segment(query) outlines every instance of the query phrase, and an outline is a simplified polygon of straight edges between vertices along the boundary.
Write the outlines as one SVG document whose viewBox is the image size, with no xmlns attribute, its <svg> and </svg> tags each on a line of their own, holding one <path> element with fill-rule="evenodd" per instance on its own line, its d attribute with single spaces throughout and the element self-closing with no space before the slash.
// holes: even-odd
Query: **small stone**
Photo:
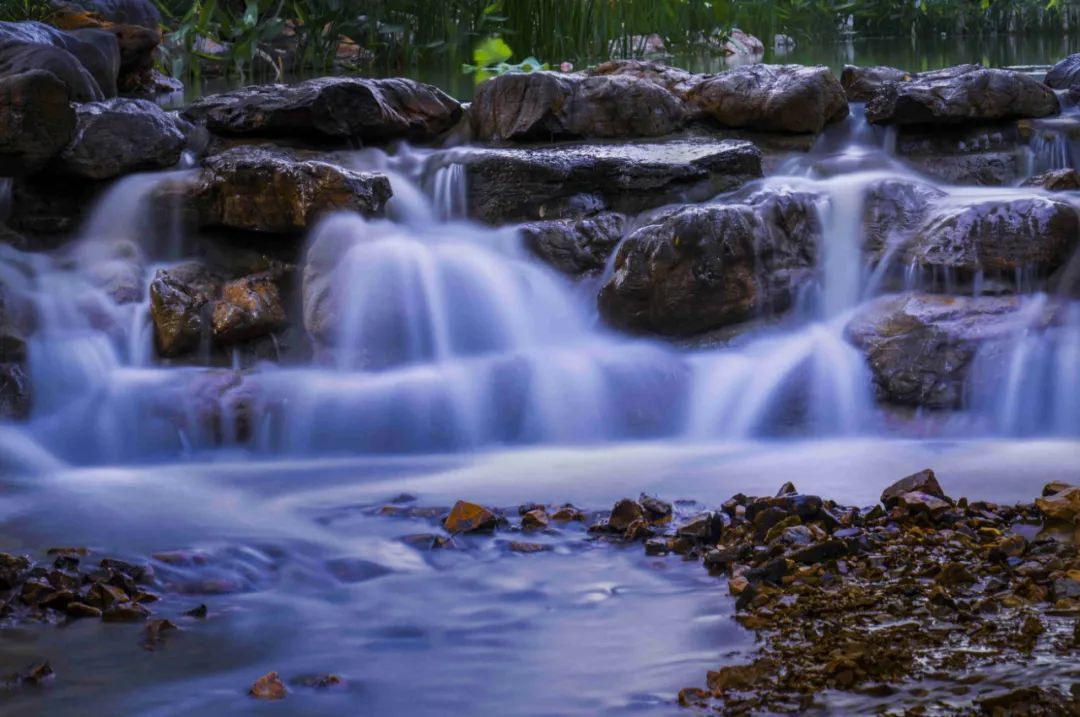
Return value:
<svg viewBox="0 0 1080 717">
<path fill-rule="evenodd" d="M 513 541 L 509 544 L 509 548 L 512 552 L 528 554 L 542 552 L 548 550 L 548 546 L 537 543 Z"/>
<path fill-rule="evenodd" d="M 707 672 L 707 684 L 715 696 L 730 690 L 752 690 L 760 678 L 760 670 L 754 666 L 726 666 L 718 670 Z"/>
<path fill-rule="evenodd" d="M 84 601 L 88 604 L 104 609 L 108 609 L 115 604 L 127 602 L 129 599 L 128 595 L 122 590 L 114 586 L 102 583 L 95 583 L 86 594 Z"/>
<path fill-rule="evenodd" d="M 707 701 L 711 696 L 709 692 L 699 688 L 691 687 L 681 689 L 678 694 L 678 701 L 679 705 L 684 707 L 691 706 L 704 706 Z"/>
<path fill-rule="evenodd" d="M 730 524 L 730 519 L 727 514 L 722 512 L 716 513 L 709 511 L 697 515 L 691 518 L 677 528 L 676 534 L 682 537 L 706 543 L 714 543 L 722 538 L 724 528 Z"/>
<path fill-rule="evenodd" d="M 81 602 L 71 602 L 66 605 L 65 611 L 71 618 L 100 618 L 102 615 L 102 610 L 96 607 L 91 606 Z"/>
<path fill-rule="evenodd" d="M 149 621 L 144 628 L 143 639 L 143 648 L 147 650 L 154 650 L 162 642 L 163 638 L 162 633 L 178 629 L 177 626 L 172 622 L 166 619 L 155 619 Z"/>
<path fill-rule="evenodd" d="M 661 524 L 669 522 L 672 516 L 673 510 L 672 504 L 654 497 L 642 493 L 639 498 L 639 503 L 643 510 L 645 519 L 651 524 Z"/>
<path fill-rule="evenodd" d="M 746 577 L 742 576 L 737 576 L 730 579 L 728 584 L 729 592 L 733 595 L 737 596 L 743 593 L 750 584 Z"/>
<path fill-rule="evenodd" d="M 208 607 L 204 604 L 199 604 L 199 605 L 182 613 L 185 616 L 201 619 L 205 619 L 208 614 Z"/>
<path fill-rule="evenodd" d="M 976 578 L 971 573 L 963 564 L 956 562 L 950 562 L 943 565 L 935 577 L 936 582 L 942 586 L 949 587 L 965 584 L 970 584 L 976 582 Z"/>
<path fill-rule="evenodd" d="M 793 551 L 789 554 L 789 558 L 795 562 L 810 565 L 838 559 L 847 555 L 849 551 L 847 544 L 844 540 L 834 538 L 816 543 Z"/>
<path fill-rule="evenodd" d="M 913 515 L 923 513 L 935 519 L 951 508 L 950 504 L 943 500 L 930 494 L 918 491 L 913 491 L 902 494 L 894 500 L 894 507 L 900 507 L 906 509 L 909 514 Z"/>
<path fill-rule="evenodd" d="M 48 660 L 44 660 L 33 664 L 21 672 L 7 676 L 3 681 L 9 685 L 17 685 L 21 684 L 39 686 L 51 681 L 55 678 L 55 674 Z"/>
<path fill-rule="evenodd" d="M 248 693 L 252 697 L 257 699 L 270 701 L 284 699 L 287 695 L 287 691 L 277 672 L 270 672 L 261 677 L 253 684 Z"/>
<path fill-rule="evenodd" d="M 798 492 L 796 488 L 792 482 L 788 481 L 783 484 L 775 496 L 779 497 L 791 494 L 797 494 Z"/>
<path fill-rule="evenodd" d="M 398 538 L 402 543 L 418 550 L 430 550 L 436 547 L 436 544 L 441 536 L 428 533 L 420 533 L 416 534 L 407 534 Z"/>
<path fill-rule="evenodd" d="M 1080 515 L 1080 487 L 1069 486 L 1047 496 L 1036 498 L 1035 503 L 1038 508 L 1048 520 L 1068 523 L 1075 522 Z M 1056 485 L 1051 483 L 1047 488 Z"/>
<path fill-rule="evenodd" d="M 801 525 L 801 519 L 796 515 L 789 515 L 782 520 L 771 527 L 765 534 L 763 542 L 767 544 L 771 543 L 775 540 L 786 530 L 792 527 Z M 760 517 L 768 513 L 763 513 Z"/>
<path fill-rule="evenodd" d="M 551 519 L 559 522 L 578 521 L 584 521 L 585 517 L 583 512 L 571 504 L 566 504 L 551 515 Z"/>
<path fill-rule="evenodd" d="M 548 527 L 549 520 L 545 510 L 541 507 L 529 511 L 524 514 L 522 518 L 521 525 L 522 529 L 528 531 L 542 530 Z"/>
<path fill-rule="evenodd" d="M 150 611 L 142 605 L 137 603 L 127 602 L 114 605 L 104 610 L 102 617 L 103 621 L 108 622 L 133 622 L 146 619 L 150 615 Z"/>
<path fill-rule="evenodd" d="M 490 532 L 494 531 L 498 522 L 497 516 L 485 507 L 477 504 L 459 500 L 453 507 L 444 522 L 445 529 L 453 534 L 463 533 Z"/>
<path fill-rule="evenodd" d="M 645 541 L 645 551 L 647 555 L 654 556 L 660 556 L 665 555 L 669 552 L 668 541 L 662 538 L 652 538 Z"/>
<path fill-rule="evenodd" d="M 341 685 L 345 682 L 339 675 L 329 674 L 322 674 L 302 675 L 290 679 L 289 683 L 294 686 L 307 688 L 322 689 Z"/>
<path fill-rule="evenodd" d="M 1080 570 L 1073 570 L 1069 571 L 1063 576 L 1054 580 L 1052 584 L 1052 590 L 1055 600 L 1059 600 L 1065 598 L 1080 598 Z"/>
<path fill-rule="evenodd" d="M 615 532 L 625 532 L 635 521 L 644 519 L 644 511 L 639 503 L 630 499 L 622 499 L 615 504 L 608 520 L 609 529 Z"/>
<path fill-rule="evenodd" d="M 881 497 L 881 501 L 887 509 L 894 507 L 904 493 L 916 492 L 924 493 L 940 499 L 946 499 L 946 495 L 940 486 L 933 471 L 926 469 L 898 481 L 884 490 Z"/>
</svg>

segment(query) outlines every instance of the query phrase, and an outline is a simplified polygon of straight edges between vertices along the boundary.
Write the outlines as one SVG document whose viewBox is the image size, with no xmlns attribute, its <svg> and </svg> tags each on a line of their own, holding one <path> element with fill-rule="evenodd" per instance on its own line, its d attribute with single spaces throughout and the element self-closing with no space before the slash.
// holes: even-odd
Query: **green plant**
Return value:
<svg viewBox="0 0 1080 717">
<path fill-rule="evenodd" d="M 511 64 L 507 61 L 512 57 L 513 52 L 509 45 L 499 36 L 495 35 L 487 38 L 480 42 L 474 50 L 473 55 L 474 64 L 463 64 L 462 71 L 469 75 L 475 73 L 478 82 L 493 76 L 511 73 L 526 73 L 549 69 L 549 64 L 540 62 L 537 58 L 531 56 L 516 64 Z"/>
<path fill-rule="evenodd" d="M 0 5 L 0 21 L 47 21 L 53 13 L 53 9 L 49 0 L 4 0 Z"/>
</svg>

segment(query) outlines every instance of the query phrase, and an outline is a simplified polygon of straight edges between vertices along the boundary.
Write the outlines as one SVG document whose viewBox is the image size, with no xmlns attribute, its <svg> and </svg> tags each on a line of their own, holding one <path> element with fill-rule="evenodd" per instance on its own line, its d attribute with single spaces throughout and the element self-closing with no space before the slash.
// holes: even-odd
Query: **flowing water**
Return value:
<svg viewBox="0 0 1080 717">
<path fill-rule="evenodd" d="M 455 713 L 522 715 L 671 714 L 673 693 L 751 645 L 734 623 L 727 598 L 697 565 L 590 546 L 583 532 L 542 538 L 555 549 L 540 556 L 510 555 L 502 542 L 481 542 L 462 552 L 416 553 L 397 538 L 431 529 L 425 520 L 382 518 L 366 509 L 407 491 L 423 505 L 447 505 L 460 496 L 507 506 L 530 500 L 600 506 L 639 490 L 718 503 L 735 492 L 767 494 L 785 480 L 849 503 L 873 503 L 884 484 L 931 465 L 950 492 L 998 500 L 1030 499 L 1048 479 L 1077 480 L 1080 460 L 1080 305 L 1031 282 L 1018 300 L 1017 319 L 990 351 L 977 355 L 960 412 L 900 416 L 877 405 L 865 359 L 845 338 L 844 328 L 863 304 L 893 288 L 890 277 L 906 270 L 888 258 L 871 268 L 864 257 L 863 202 L 868 187 L 885 178 L 922 177 L 893 154 L 894 137 L 868 126 L 857 107 L 850 119 L 828 130 L 811 153 L 790 158 L 752 190 L 814 193 L 824 237 L 814 284 L 785 318 L 692 349 L 617 334 L 602 326 L 595 311 L 596 279 L 573 282 L 530 255 L 514 227 L 490 228 L 466 220 L 463 154 L 481 149 L 420 150 L 406 146 L 346 153 L 338 162 L 388 174 L 395 191 L 384 220 L 344 214 L 328 218 L 305 239 L 309 258 L 328 257 L 333 269 L 320 278 L 341 304 L 332 344 L 317 354 L 237 371 L 218 365 L 165 366 L 155 360 L 147 297 L 153 272 L 201 251 L 175 218 L 150 217 L 144 196 L 191 170 L 127 177 L 100 201 L 77 241 L 53 254 L 30 254 L 0 244 L 0 280 L 7 288 L 10 313 L 33 330 L 27 352 L 35 406 L 25 424 L 0 425 L 0 530 L 4 549 L 36 552 L 51 544 L 82 544 L 137 560 L 162 549 L 201 550 L 206 565 L 159 569 L 177 585 L 229 585 L 224 595 L 192 587 L 184 601 L 209 603 L 212 619 L 177 636 L 164 651 L 143 653 L 133 632 L 84 620 L 62 630 L 27 627 L 8 630 L 0 670 L 46 655 L 62 677 L 44 696 L 16 697 L 12 708 L 54 715 L 98 714 L 232 714 L 261 709 L 243 694 L 258 674 L 333 671 L 347 676 L 348 688 L 326 695 L 296 694 L 288 714 L 436 714 Z M 1074 165 L 1067 132 L 1050 126 L 1021 151 L 1030 171 Z M 1031 189 L 956 187 L 938 183 L 937 211 L 963 201 L 1040 194 Z M 939 280 L 907 271 L 907 289 Z"/>
</svg>

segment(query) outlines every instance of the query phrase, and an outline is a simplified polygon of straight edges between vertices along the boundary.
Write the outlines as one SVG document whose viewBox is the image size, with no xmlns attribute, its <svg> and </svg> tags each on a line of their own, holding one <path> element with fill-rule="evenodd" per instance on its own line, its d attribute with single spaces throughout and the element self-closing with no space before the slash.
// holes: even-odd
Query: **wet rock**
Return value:
<svg viewBox="0 0 1080 717">
<path fill-rule="evenodd" d="M 631 525 L 637 521 L 643 520 L 645 516 L 642 506 L 638 502 L 627 498 L 618 501 L 614 506 L 608 519 L 607 525 L 610 530 L 617 532 L 623 532 L 629 529 Z"/>
<path fill-rule="evenodd" d="M 314 79 L 292 85 L 258 85 L 200 98 L 183 111 L 183 116 L 190 121 L 205 124 L 210 131 L 223 135 L 317 137 L 366 142 L 382 142 L 395 139 L 422 141 L 431 140 L 453 127 L 462 115 L 461 106 L 438 88 L 403 78 L 381 79 L 328 77 Z"/>
<path fill-rule="evenodd" d="M 1071 599 L 1076 599 L 1080 598 L 1080 569 L 1069 571 L 1054 580 L 1051 587 L 1051 592 L 1054 600 Z"/>
<path fill-rule="evenodd" d="M 259 147 L 239 147 L 207 159 L 194 196 L 202 226 L 282 234 L 298 233 L 310 228 L 321 216 L 334 211 L 349 210 L 368 215 L 379 214 L 392 193 L 386 176 L 355 171 L 317 160 L 299 160 L 283 151 Z"/>
<path fill-rule="evenodd" d="M 900 82 L 910 80 L 912 76 L 904 70 L 885 66 L 860 67 L 851 65 L 845 65 L 841 73 L 840 82 L 849 101 L 854 102 L 867 102 L 887 82 Z"/>
<path fill-rule="evenodd" d="M 896 153 L 917 170 L 945 182 L 984 186 L 1000 186 L 1014 184 L 1024 170 L 1020 148 L 1024 143 L 1016 124 L 993 123 L 988 125 L 905 125 L 898 129 L 896 139 Z"/>
<path fill-rule="evenodd" d="M 728 32 L 721 49 L 723 54 L 730 57 L 752 58 L 759 57 L 764 54 L 764 44 L 760 39 L 737 28 L 733 28 Z"/>
<path fill-rule="evenodd" d="M 518 541 L 511 541 L 509 545 L 510 551 L 515 553 L 530 554 L 544 552 L 550 549 L 549 546 L 537 543 Z"/>
<path fill-rule="evenodd" d="M 758 684 L 761 678 L 761 670 L 754 666 L 737 665 L 725 667 L 715 671 L 707 672 L 707 682 L 709 689 L 716 693 L 722 693 L 732 690 L 751 690 Z"/>
<path fill-rule="evenodd" d="M 1067 90 L 1070 98 L 1073 102 L 1080 100 L 1080 54 L 1071 54 L 1058 62 L 1048 71 L 1045 77 L 1045 84 L 1052 89 L 1061 90 Z"/>
<path fill-rule="evenodd" d="M 623 215 L 606 212 L 595 216 L 574 220 L 555 220 L 534 222 L 522 225 L 520 230 L 526 246 L 537 256 L 564 273 L 573 276 L 603 270 L 607 260 L 623 236 L 626 220 Z"/>
<path fill-rule="evenodd" d="M 864 306 L 847 325 L 846 334 L 855 346 L 865 353 L 879 398 L 890 403 L 935 408 L 952 408 L 960 405 L 975 353 L 988 346 L 996 346 L 1018 328 L 1018 300 L 1013 297 L 961 297 L 918 294 L 906 294 L 878 299 Z"/>
<path fill-rule="evenodd" d="M 156 649 L 160 646 L 164 639 L 164 634 L 178 629 L 174 622 L 166 619 L 155 619 L 149 621 L 144 628 L 142 644 L 143 648 L 151 651 Z"/>
<path fill-rule="evenodd" d="M 104 609 L 102 616 L 103 621 L 108 622 L 133 622 L 145 620 L 149 617 L 150 611 L 141 604 L 132 602 L 124 602 Z"/>
<path fill-rule="evenodd" d="M 679 526 L 676 531 L 677 535 L 695 540 L 704 543 L 714 543 L 722 537 L 724 529 L 730 521 L 726 519 L 726 514 L 707 511 L 691 518 Z"/>
<path fill-rule="evenodd" d="M 581 510 L 570 504 L 566 504 L 558 509 L 551 515 L 551 519 L 558 522 L 581 521 L 585 521 L 585 515 Z"/>
<path fill-rule="evenodd" d="M 205 619 L 208 614 L 208 607 L 204 604 L 200 604 L 195 607 L 183 612 L 183 615 L 199 619 Z"/>
<path fill-rule="evenodd" d="M 673 512 L 673 507 L 671 503 L 643 494 L 640 495 L 638 502 L 642 509 L 644 519 L 651 524 L 661 524 L 670 522 Z"/>
<path fill-rule="evenodd" d="M 9 362 L 0 362 L 0 419 L 19 420 L 26 418 L 30 412 L 32 404 L 32 389 L 30 379 L 21 363 Z"/>
<path fill-rule="evenodd" d="M 739 204 L 692 206 L 667 213 L 632 233 L 622 244 L 615 259 L 614 273 L 598 294 L 598 304 L 602 318 L 615 327 L 633 331 L 684 336 L 749 320 L 763 313 L 780 313 L 790 305 L 795 291 L 814 264 L 820 232 L 816 209 L 810 196 L 802 194 L 760 193 Z"/>
<path fill-rule="evenodd" d="M 522 517 L 521 526 L 523 530 L 530 531 L 541 530 L 546 529 L 549 523 L 548 517 L 543 508 L 539 508 L 526 512 Z"/>
<path fill-rule="evenodd" d="M 1064 486 L 1052 493 L 1036 499 L 1035 504 L 1045 517 L 1051 520 L 1068 523 L 1080 522 L 1080 487 L 1074 486 Z"/>
<path fill-rule="evenodd" d="M 751 127 L 756 130 L 802 133 L 819 133 L 827 124 L 844 119 L 848 113 L 847 99 L 840 83 L 828 68 L 823 66 L 777 65 L 756 64 L 735 68 L 707 78 L 691 90 L 688 100 L 704 117 L 726 127 Z"/>
<path fill-rule="evenodd" d="M 214 304 L 211 320 L 214 339 L 220 343 L 230 344 L 266 335 L 283 327 L 286 322 L 285 310 L 274 275 L 267 274 L 249 276 L 227 282 L 222 286 L 220 299 Z"/>
<path fill-rule="evenodd" d="M 339 676 L 335 674 L 312 674 L 294 677 L 289 680 L 289 684 L 299 687 L 318 689 L 322 689 L 344 685 L 344 680 Z"/>
<path fill-rule="evenodd" d="M 1079 706 L 1076 699 L 1070 700 L 1054 690 L 1042 687 L 1035 686 L 1031 687 L 1022 687 L 978 699 L 975 702 L 982 714 L 991 717 L 1029 715 L 1033 717 L 1074 714 Z"/>
<path fill-rule="evenodd" d="M 222 279 L 198 264 L 189 263 L 167 270 L 158 270 L 150 286 L 150 311 L 155 330 L 157 349 L 162 356 L 175 356 L 196 349 L 209 329 L 207 313 L 211 301 L 217 295 Z"/>
<path fill-rule="evenodd" d="M 270 701 L 284 699 L 287 695 L 287 690 L 284 684 L 281 680 L 277 672 L 269 672 L 261 677 L 253 684 L 248 693 L 251 697 L 262 700 Z"/>
<path fill-rule="evenodd" d="M 494 149 L 468 153 L 462 160 L 467 178 L 468 215 L 489 223 L 576 218 L 606 211 L 635 213 L 671 202 L 705 200 L 761 176 L 761 153 L 748 141 L 677 141 L 658 144 L 603 145 L 561 145 L 539 148 Z"/>
<path fill-rule="evenodd" d="M 1051 89 L 1022 72 L 965 66 L 960 68 L 917 75 L 909 82 L 885 82 L 866 105 L 866 117 L 872 124 L 939 124 L 980 122 L 1046 116 L 1060 111 L 1059 102 Z"/>
<path fill-rule="evenodd" d="M 71 4 L 84 8 L 95 13 L 104 20 L 120 24 L 135 25 L 147 28 L 157 28 L 161 23 L 161 15 L 152 0 L 72 0 Z"/>
<path fill-rule="evenodd" d="M 845 541 L 838 539 L 830 539 L 791 551 L 788 555 L 789 559 L 802 564 L 811 565 L 841 558 L 848 554 L 849 550 Z"/>
<path fill-rule="evenodd" d="M 73 618 L 100 618 L 102 615 L 102 609 L 92 606 L 82 602 L 74 601 L 67 604 L 65 610 L 68 615 Z"/>
<path fill-rule="evenodd" d="M 67 86 L 69 99 L 76 102 L 98 101 L 117 95 L 117 77 L 120 61 L 120 54 L 117 39 L 108 33 L 93 29 L 76 32 L 66 32 L 40 22 L 0 22 L 0 76 L 32 70 L 43 70 L 52 74 Z"/>
<path fill-rule="evenodd" d="M 787 481 L 780 487 L 776 495 L 778 497 L 789 495 L 797 495 L 798 491 L 793 483 L 789 481 Z"/>
<path fill-rule="evenodd" d="M 369 581 L 392 573 L 392 570 L 376 562 L 359 558 L 339 558 L 327 561 L 326 565 L 329 572 L 339 581 L 343 583 L 351 584 Z"/>
<path fill-rule="evenodd" d="M 61 168 L 64 172 L 91 179 L 106 179 L 137 171 L 168 168 L 177 165 L 186 142 L 186 134 L 173 116 L 165 112 L 156 104 L 145 100 L 129 99 L 114 99 L 101 102 L 83 103 L 76 107 L 77 126 L 70 143 L 60 155 Z"/>
<path fill-rule="evenodd" d="M 1021 186 L 1042 188 L 1051 191 L 1067 191 L 1080 190 L 1080 174 L 1074 169 L 1069 168 L 1051 170 L 1031 177 L 1024 181 Z"/>
<path fill-rule="evenodd" d="M 43 166 L 67 145 L 75 129 L 75 111 L 69 103 L 69 92 L 64 83 L 51 73 L 43 70 L 29 70 L 19 73 L 0 73 L 0 175 L 15 176 L 35 171 Z"/>
<path fill-rule="evenodd" d="M 55 679 L 55 673 L 48 660 L 43 660 L 28 667 L 21 672 L 6 676 L 2 681 L 6 686 L 13 687 L 22 685 L 39 686 L 46 684 Z"/>
<path fill-rule="evenodd" d="M 452 534 L 465 533 L 490 532 L 494 531 L 498 524 L 498 517 L 488 509 L 480 505 L 459 500 L 453 507 L 443 523 L 445 529 Z"/>
<path fill-rule="evenodd" d="M 1060 267 L 1071 255 L 1076 246 L 1080 224 L 1075 210 L 1067 203 L 1043 197 L 1009 200 L 995 200 L 938 209 L 920 228 L 907 249 L 907 257 L 921 268 L 932 270 L 949 270 L 961 276 L 970 276 L 980 271 L 988 274 L 1012 276 L 1018 271 L 1026 270 L 1045 275 Z"/>
<path fill-rule="evenodd" d="M 899 500 L 904 494 L 917 491 L 944 500 L 946 496 L 938 482 L 934 473 L 931 469 L 925 469 L 919 472 L 906 477 L 894 483 L 884 490 L 881 496 L 881 501 L 887 508 L 891 508 L 898 504 Z"/>
<path fill-rule="evenodd" d="M 889 179 L 873 183 L 867 190 L 863 200 L 863 231 L 866 238 L 864 248 L 867 253 L 879 258 L 893 245 L 905 241 L 922 224 L 933 202 L 945 196 L 944 192 L 930 185 L 904 180 Z"/>
<path fill-rule="evenodd" d="M 536 141 L 628 137 L 651 137 L 669 134 L 682 127 L 686 120 L 686 110 L 682 101 L 665 88 L 646 79 L 621 74 L 603 75 L 568 74 L 549 72 L 509 73 L 486 80 L 477 87 L 469 114 L 475 136 L 482 141 Z"/>
</svg>

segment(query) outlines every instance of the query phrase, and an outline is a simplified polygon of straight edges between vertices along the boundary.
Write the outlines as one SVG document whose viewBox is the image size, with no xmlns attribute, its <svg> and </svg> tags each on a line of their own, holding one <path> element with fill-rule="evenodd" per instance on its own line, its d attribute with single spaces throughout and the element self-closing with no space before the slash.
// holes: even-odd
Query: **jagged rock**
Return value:
<svg viewBox="0 0 1080 717">
<path fill-rule="evenodd" d="M 186 135 L 175 117 L 165 112 L 156 103 L 135 99 L 113 99 L 100 102 L 79 104 L 76 108 L 77 127 L 70 143 L 59 156 L 63 171 L 92 179 L 105 179 L 137 171 L 168 168 L 177 164 L 186 142 Z"/>
<path fill-rule="evenodd" d="M 270 273 L 245 277 L 225 283 L 222 288 L 220 300 L 215 303 L 211 318 L 214 340 L 220 343 L 230 344 L 268 334 L 283 327 L 286 321 L 286 315 L 275 278 Z"/>
<path fill-rule="evenodd" d="M 198 264 L 186 264 L 167 270 L 158 270 L 150 286 L 150 310 L 155 329 L 158 351 L 163 356 L 175 356 L 196 349 L 204 336 L 208 336 L 208 327 L 204 310 L 217 294 L 222 280 Z"/>
<path fill-rule="evenodd" d="M 977 297 L 906 294 L 883 297 L 867 304 L 858 312 L 846 328 L 847 337 L 865 353 L 879 398 L 891 403 L 932 408 L 954 408 L 960 405 L 972 360 L 976 352 L 989 346 L 998 347 L 1013 332 L 1025 325 L 1018 313 L 1020 303 L 1017 297 Z"/>
<path fill-rule="evenodd" d="M 1080 54 L 1071 54 L 1058 62 L 1048 71 L 1045 77 L 1045 84 L 1051 88 L 1058 90 L 1067 90 L 1071 100 L 1075 102 L 1080 98 Z"/>
<path fill-rule="evenodd" d="M 482 141 L 514 141 L 661 136 L 678 130 L 687 120 L 684 104 L 666 89 L 647 80 L 625 75 L 596 75 L 535 72 L 531 73 L 510 73 L 489 79 L 478 86 L 469 113 L 475 136 Z"/>
<path fill-rule="evenodd" d="M 683 336 L 751 319 L 761 311 L 776 312 L 786 309 L 797 286 L 814 264 L 821 229 L 812 196 L 803 194 L 762 192 L 738 204 L 691 206 L 666 213 L 631 234 L 620 246 L 612 276 L 599 292 L 598 305 L 603 319 L 621 329 Z"/>
<path fill-rule="evenodd" d="M 74 133 L 76 124 L 75 111 L 69 103 L 68 87 L 52 73 L 41 70 L 32 70 L 15 74 L 0 75 L 0 175 L 17 176 L 38 170 L 67 145 Z"/>
<path fill-rule="evenodd" d="M 623 236 L 626 220 L 623 215 L 606 212 L 601 214 L 576 220 L 557 220 L 534 222 L 523 225 L 520 230 L 526 246 L 537 256 L 564 273 L 573 276 L 602 270 L 611 254 Z"/>
<path fill-rule="evenodd" d="M 884 490 L 881 496 L 881 501 L 887 508 L 891 508 L 898 504 L 904 494 L 912 492 L 920 492 L 941 499 L 946 499 L 946 495 L 937 480 L 934 472 L 929 468 L 906 477 L 894 483 Z"/>
<path fill-rule="evenodd" d="M 1052 170 L 1030 177 L 1023 182 L 1021 186 L 1030 187 L 1039 187 L 1051 191 L 1065 191 L 1080 190 L 1080 174 L 1074 168 Z"/>
<path fill-rule="evenodd" d="M 1059 488 L 1050 494 L 1036 499 L 1035 504 L 1044 515 L 1049 519 L 1066 523 L 1075 522 L 1080 518 L 1080 487 L 1066 485 Z"/>
<path fill-rule="evenodd" d="M 776 65 L 754 64 L 736 68 L 704 79 L 689 92 L 688 101 L 702 116 L 726 127 L 797 133 L 818 133 L 828 124 L 841 120 L 848 115 L 848 103 L 841 84 L 826 66 Z"/>
<path fill-rule="evenodd" d="M 1011 200 L 990 200 L 971 204 L 951 205 L 938 209 L 916 233 L 907 250 L 907 258 L 923 268 L 950 270 L 969 277 L 977 272 L 1013 276 L 1020 270 L 1035 270 L 1040 276 L 1051 273 L 1070 257 L 1077 244 L 1080 221 L 1074 208 L 1063 202 L 1043 197 L 1033 197 Z"/>
<path fill-rule="evenodd" d="M 868 254 L 880 257 L 894 242 L 906 240 L 922 223 L 932 202 L 945 196 L 945 192 L 930 185 L 899 179 L 889 179 L 876 182 L 869 186 L 863 200 L 863 233 L 865 237 L 864 249 Z"/>
<path fill-rule="evenodd" d="M 761 154 L 750 142 L 729 140 L 725 141 L 682 141 L 666 143 L 621 145 L 563 145 L 540 148 L 494 149 L 471 153 L 463 158 L 468 190 L 469 216 L 491 223 L 579 217 L 607 210 L 634 213 L 675 201 L 702 201 L 761 176 Z"/>
<path fill-rule="evenodd" d="M 194 194 L 200 223 L 205 226 L 284 234 L 303 232 L 327 212 L 350 210 L 369 215 L 380 213 L 391 194 L 390 182 L 382 175 L 355 171 L 321 161 L 298 159 L 283 151 L 259 147 L 237 147 L 207 159 Z"/>
<path fill-rule="evenodd" d="M 922 73 L 905 82 L 885 82 L 866 105 L 866 117 L 873 124 L 938 124 L 982 122 L 1045 116 L 1058 112 L 1061 106 L 1052 90 L 1024 73 L 1008 70 L 983 68 L 978 66 L 961 66 L 931 73 Z"/>
<path fill-rule="evenodd" d="M 30 381 L 22 364 L 15 362 L 0 362 L 0 419 L 17 420 L 25 418 L 29 415 L 31 404 L 31 388 Z"/>
<path fill-rule="evenodd" d="M 281 680 L 277 672 L 269 672 L 258 679 L 252 686 L 249 691 L 249 696 L 259 700 L 270 701 L 285 699 L 288 693 L 284 684 Z"/>
<path fill-rule="evenodd" d="M 854 102 L 868 102 L 880 87 L 887 82 L 897 82 L 910 80 L 912 76 L 903 70 L 891 67 L 883 66 L 862 67 L 850 65 L 845 65 L 841 73 L 840 81 L 849 101 Z"/>
<path fill-rule="evenodd" d="M 251 86 L 198 99 L 182 112 L 189 121 L 205 124 L 212 132 L 228 135 L 319 137 L 357 140 L 364 142 L 381 142 L 399 138 L 417 141 L 431 140 L 454 126 L 462 115 L 461 106 L 436 87 L 401 78 L 381 79 L 325 77 L 290 85 L 283 84 Z"/>
<path fill-rule="evenodd" d="M 626 531 L 632 524 L 645 518 L 645 514 L 641 505 L 636 501 L 626 498 L 618 501 L 614 506 L 608 519 L 608 528 L 613 531 L 620 532 Z"/>
<path fill-rule="evenodd" d="M 499 522 L 498 518 L 494 513 L 483 506 L 465 501 L 459 500 L 453 507 L 443 523 L 445 529 L 452 534 L 463 533 L 490 532 L 496 528 Z"/>
</svg>

